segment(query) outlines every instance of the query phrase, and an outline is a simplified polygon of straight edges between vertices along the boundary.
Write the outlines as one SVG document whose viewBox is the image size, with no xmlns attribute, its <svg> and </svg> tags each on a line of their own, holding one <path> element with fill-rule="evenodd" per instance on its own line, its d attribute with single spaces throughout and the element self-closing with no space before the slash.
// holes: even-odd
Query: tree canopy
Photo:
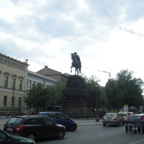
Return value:
<svg viewBox="0 0 144 144">
<path fill-rule="evenodd" d="M 135 106 L 139 108 L 139 106 L 143 105 L 143 97 L 142 92 L 143 92 L 142 88 L 143 82 L 140 78 L 134 78 L 133 76 L 133 72 L 129 72 L 128 70 L 122 70 L 124 71 L 119 71 L 121 72 L 117 74 L 116 79 L 109 79 L 105 87 L 106 91 L 106 95 L 108 99 L 109 107 L 110 108 L 117 109 L 122 108 L 124 104 L 128 104 L 128 106 Z"/>
<path fill-rule="evenodd" d="M 38 84 L 32 85 L 32 87 L 28 92 L 27 98 L 26 96 L 24 99 L 24 100 L 29 107 L 36 108 L 38 111 L 40 108 L 44 110 L 45 109 L 49 106 L 56 106 L 61 104 L 62 102 L 62 98 L 63 94 L 62 93 L 65 88 L 65 84 L 57 84 L 54 86 L 46 86 L 46 88 L 43 84 L 39 83 Z"/>
<path fill-rule="evenodd" d="M 94 76 L 92 76 L 89 78 L 82 76 L 85 80 L 85 88 L 87 95 L 88 106 L 94 109 L 95 108 L 104 108 L 115 109 L 120 110 L 118 109 L 123 108 L 124 104 L 128 104 L 129 107 L 132 106 L 139 108 L 139 106 L 143 106 L 143 94 L 142 96 L 143 91 L 142 87 L 144 83 L 143 82 L 140 78 L 134 78 L 133 76 L 133 72 L 129 72 L 128 70 L 123 70 L 118 73 L 115 79 L 109 79 L 105 87 L 103 87 L 98 84 L 99 80 Z M 37 84 L 32 86 L 32 88 L 28 91 L 28 95 L 24 99 L 24 100 L 29 107 L 32 107 L 37 109 L 44 109 L 48 107 L 49 106 L 58 106 L 62 105 L 63 101 L 63 92 L 66 88 L 66 84 L 57 84 L 54 86 L 49 86 L 45 87 L 45 86 L 39 83 Z"/>
</svg>

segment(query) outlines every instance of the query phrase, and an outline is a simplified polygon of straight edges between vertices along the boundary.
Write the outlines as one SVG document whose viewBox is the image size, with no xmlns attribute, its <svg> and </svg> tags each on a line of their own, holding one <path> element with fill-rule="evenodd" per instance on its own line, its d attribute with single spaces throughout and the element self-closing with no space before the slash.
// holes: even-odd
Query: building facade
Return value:
<svg viewBox="0 0 144 144">
<path fill-rule="evenodd" d="M 6 112 L 10 114 L 11 113 L 15 114 L 16 113 L 20 113 L 24 110 L 26 109 L 26 105 L 23 100 L 24 100 L 24 98 L 27 94 L 27 77 L 28 65 L 27 60 L 24 62 L 22 62 L 7 56 L 0 53 L 0 113 L 6 113 Z"/>
<path fill-rule="evenodd" d="M 38 73 L 33 72 L 28 70 L 28 74 L 27 87 L 28 91 L 32 86 L 34 84 L 40 83 L 46 86 L 49 85 L 50 86 L 54 86 L 57 82 L 58 84 L 58 80 L 53 79 L 49 77 L 42 75 Z"/>
<path fill-rule="evenodd" d="M 58 71 L 48 68 L 48 66 L 45 66 L 45 67 L 37 72 L 38 73 L 45 76 L 49 77 L 56 80 L 60 83 L 66 83 L 67 81 L 67 76 Z"/>
<path fill-rule="evenodd" d="M 29 111 L 29 110 L 25 102 L 24 101 L 24 97 L 26 97 L 29 89 L 31 88 L 33 84 L 41 83 L 45 85 L 46 86 L 48 85 L 52 86 L 56 84 L 57 83 L 66 83 L 67 81 L 67 77 L 69 76 L 62 74 L 63 73 L 51 69 L 46 66 L 45 67 L 45 68 L 37 72 L 33 72 L 28 70 L 28 61 L 23 62 L 2 54 L 0 52 L 0 115 L 4 115 L 6 114 L 13 115 L 19 113 L 24 113 Z"/>
</svg>

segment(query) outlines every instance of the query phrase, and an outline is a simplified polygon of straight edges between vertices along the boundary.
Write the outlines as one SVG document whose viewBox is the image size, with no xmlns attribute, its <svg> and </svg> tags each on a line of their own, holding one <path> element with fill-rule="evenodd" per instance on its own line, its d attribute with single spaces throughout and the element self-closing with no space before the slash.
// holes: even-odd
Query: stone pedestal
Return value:
<svg viewBox="0 0 144 144">
<path fill-rule="evenodd" d="M 75 75 L 74 76 L 70 76 L 68 79 L 65 92 L 64 93 L 63 110 L 66 113 L 86 113 L 87 111 L 87 94 L 85 90 L 84 79 L 82 77 Z"/>
</svg>

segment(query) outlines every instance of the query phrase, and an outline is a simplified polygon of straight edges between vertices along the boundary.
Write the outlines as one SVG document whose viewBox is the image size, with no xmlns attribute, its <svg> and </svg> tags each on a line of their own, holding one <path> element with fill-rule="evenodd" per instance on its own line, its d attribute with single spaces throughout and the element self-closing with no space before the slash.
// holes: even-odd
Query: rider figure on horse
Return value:
<svg viewBox="0 0 144 144">
<path fill-rule="evenodd" d="M 81 64 L 80 57 L 76 54 L 78 53 L 74 52 L 74 55 L 77 61 L 79 61 L 80 65 Z"/>
<path fill-rule="evenodd" d="M 80 58 L 77 54 L 76 52 L 75 52 L 71 54 L 73 62 L 72 61 L 71 71 L 72 73 L 72 68 L 75 67 L 75 74 L 77 74 L 78 75 L 81 71 L 81 63 Z"/>
</svg>

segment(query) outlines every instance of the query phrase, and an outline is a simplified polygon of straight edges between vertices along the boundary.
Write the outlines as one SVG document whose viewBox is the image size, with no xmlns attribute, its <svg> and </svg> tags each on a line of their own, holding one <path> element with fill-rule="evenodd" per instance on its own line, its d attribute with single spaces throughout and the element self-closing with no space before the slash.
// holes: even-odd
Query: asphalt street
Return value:
<svg viewBox="0 0 144 144">
<path fill-rule="evenodd" d="M 102 119 L 99 120 L 99 122 L 96 122 L 94 118 L 92 119 L 74 119 L 78 125 L 79 126 L 77 130 L 73 132 L 67 132 L 67 133 L 64 139 L 60 140 L 55 140 L 57 139 L 42 141 L 38 142 L 38 144 L 73 144 L 71 143 L 80 144 L 86 144 L 89 142 L 90 144 L 95 143 L 104 144 L 105 142 L 108 144 L 140 144 L 144 143 L 144 135 L 142 134 L 127 134 L 125 131 L 125 130 L 124 126 L 114 127 L 116 126 L 111 126 L 103 127 L 102 123 Z M 0 128 L 3 129 L 3 125 L 10 119 L 8 118 L 0 118 Z"/>
</svg>

